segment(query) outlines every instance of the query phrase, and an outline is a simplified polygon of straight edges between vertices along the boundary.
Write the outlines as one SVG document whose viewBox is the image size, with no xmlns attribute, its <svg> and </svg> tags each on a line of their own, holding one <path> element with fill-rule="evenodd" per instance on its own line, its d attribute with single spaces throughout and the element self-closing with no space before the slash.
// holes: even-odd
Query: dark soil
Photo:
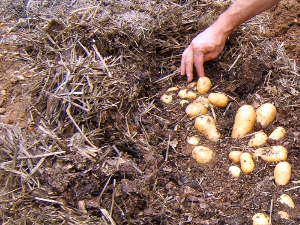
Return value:
<svg viewBox="0 0 300 225">
<path fill-rule="evenodd" d="M 45 148 L 47 153 L 64 150 L 64 154 L 45 158 L 35 175 L 37 182 L 28 184 L 26 180 L 15 175 L 16 181 L 14 188 L 18 185 L 22 187 L 16 196 L 11 194 L 1 202 L 2 223 L 15 224 L 113 224 L 105 214 L 106 210 L 116 224 L 227 224 L 234 225 L 251 224 L 254 213 L 263 212 L 272 215 L 272 225 L 291 224 L 300 224 L 300 125 L 299 32 L 299 0 L 282 1 L 277 8 L 266 14 L 274 20 L 268 25 L 263 24 L 268 31 L 255 39 L 252 35 L 257 32 L 255 25 L 247 25 L 250 31 L 237 30 L 229 40 L 222 56 L 206 65 L 206 72 L 213 82 L 213 90 L 223 92 L 231 97 L 230 105 L 225 109 L 214 108 L 218 126 L 223 138 L 214 144 L 201 136 L 201 143 L 215 150 L 217 158 L 208 165 L 198 165 L 191 156 L 191 147 L 186 144 L 187 137 L 198 133 L 194 128 L 192 119 L 187 118 L 177 98 L 174 104 L 164 105 L 159 99 L 166 89 L 173 86 L 186 87 L 186 79 L 177 75 L 182 50 L 199 29 L 203 29 L 225 6 L 192 3 L 194 10 L 204 15 L 210 9 L 213 16 L 196 24 L 193 16 L 189 25 L 183 17 L 180 4 L 188 9 L 191 5 L 182 1 L 166 1 L 166 8 L 173 11 L 174 17 L 163 11 L 158 14 L 147 10 L 137 3 L 121 8 L 115 1 L 118 18 L 134 4 L 139 5 L 139 13 L 154 16 L 161 24 L 148 24 L 150 32 L 140 33 L 140 27 L 130 31 L 130 25 L 120 32 L 120 28 L 105 30 L 110 26 L 114 28 L 113 19 L 100 21 L 86 20 L 86 15 L 77 14 L 67 22 L 59 23 L 59 19 L 50 21 L 44 31 L 48 36 L 38 36 L 45 19 L 39 17 L 30 29 L 22 27 L 15 30 L 16 35 L 24 37 L 24 32 L 29 37 L 19 46 L 21 54 L 14 58 L 11 53 L 19 51 L 13 43 L 2 45 L 0 72 L 1 76 L 1 106 L 3 110 L 1 122 L 22 128 L 26 135 L 42 139 L 26 149 L 33 155 L 40 154 Z M 277 186 L 274 182 L 273 173 L 276 163 L 268 163 L 258 160 L 254 172 L 236 179 L 229 176 L 228 169 L 231 164 L 227 156 L 231 150 L 254 151 L 246 145 L 250 137 L 239 140 L 230 139 L 235 113 L 241 104 L 251 104 L 256 107 L 265 102 L 273 102 L 278 110 L 276 120 L 264 130 L 268 135 L 278 126 L 286 127 L 288 135 L 282 141 L 270 142 L 265 145 L 284 145 L 289 151 L 288 161 L 294 166 L 291 182 L 284 186 Z M 75 53 L 67 48 L 74 43 L 75 37 L 91 52 L 93 42 L 107 59 L 114 77 L 107 78 L 106 70 L 95 62 L 82 49 L 75 52 L 86 61 L 76 67 L 73 58 Z M 87 93 L 81 98 L 72 96 L 67 99 L 53 97 L 54 93 L 60 96 L 82 82 L 84 87 L 75 91 Z M 296 208 L 290 209 L 279 203 L 277 199 L 283 193 L 289 194 L 296 203 Z M 73 76 L 61 92 L 55 92 L 66 77 L 66 67 Z M 75 121 L 93 145 L 83 137 L 67 114 L 68 105 Z M 30 171 L 27 163 L 40 163 L 34 159 L 14 167 L 25 173 Z M 8 41 L 12 36 L 5 36 L 15 20 L 2 26 L 2 34 Z M 277 212 L 281 210 L 290 213 L 290 220 L 280 219 Z M 7 170 L 3 170 L 4 157 L 1 162 L 0 181 L 4 183 Z M 84 64 L 94 72 L 87 80 L 83 79 L 85 72 Z M 83 107 L 90 107 L 92 111 L 88 112 L 69 104 L 69 100 Z M 122 60 L 116 60 L 115 67 L 112 58 L 123 54 Z M 96 31 L 92 30 L 99 23 L 107 24 Z M 235 66 L 229 70 L 237 56 L 241 55 Z M 167 79 L 158 81 L 162 76 L 173 74 Z M 38 143 L 42 145 L 36 152 L 32 150 Z M 163 15 L 170 16 L 165 20 L 158 17 Z M 59 48 L 49 40 L 49 36 L 55 41 Z M 65 55 L 62 61 L 59 57 L 63 51 Z M 257 124 L 254 131 L 262 130 Z M 68 5 L 66 12 L 74 10 Z M 90 88 L 90 84 L 95 84 L 96 88 Z M 186 22 L 178 25 L 177 20 Z M 284 41 L 284 49 L 279 47 Z"/>
</svg>

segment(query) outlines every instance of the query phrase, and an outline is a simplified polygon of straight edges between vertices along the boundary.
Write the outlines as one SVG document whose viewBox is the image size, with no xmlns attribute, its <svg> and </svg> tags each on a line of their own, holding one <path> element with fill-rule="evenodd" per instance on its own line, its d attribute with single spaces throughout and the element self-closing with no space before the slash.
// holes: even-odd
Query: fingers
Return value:
<svg viewBox="0 0 300 225">
<path fill-rule="evenodd" d="M 182 57 L 181 64 L 181 75 L 186 75 L 187 77 L 188 82 L 191 82 L 193 78 L 193 53 L 191 48 L 189 46 L 184 52 Z"/>
<path fill-rule="evenodd" d="M 180 72 L 181 70 L 180 74 L 181 72 L 181 76 L 184 76 L 186 71 L 185 66 L 185 54 L 183 53 L 181 61 Z"/>
<path fill-rule="evenodd" d="M 197 73 L 199 77 L 205 76 L 203 62 L 204 64 L 204 55 L 201 51 L 197 51 L 196 53 L 195 51 L 194 58 L 194 64 L 196 68 Z"/>
</svg>

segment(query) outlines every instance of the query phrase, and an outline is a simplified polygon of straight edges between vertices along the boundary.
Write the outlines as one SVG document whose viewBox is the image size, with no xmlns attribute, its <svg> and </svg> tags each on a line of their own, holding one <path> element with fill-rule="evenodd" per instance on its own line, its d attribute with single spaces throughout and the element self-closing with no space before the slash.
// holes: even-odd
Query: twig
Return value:
<svg viewBox="0 0 300 225">
<path fill-rule="evenodd" d="M 273 199 L 271 199 L 270 207 L 269 218 L 270 216 L 269 225 L 273 224 L 272 223 L 272 219 L 273 207 Z"/>
<path fill-rule="evenodd" d="M 111 178 L 112 178 L 112 174 L 108 179 L 101 192 L 98 198 L 100 202 L 102 196 L 105 191 L 108 184 L 109 184 Z"/>
<path fill-rule="evenodd" d="M 175 76 L 178 72 L 179 74 L 179 69 L 176 70 L 170 74 L 153 82 L 154 83 L 158 83 L 167 79 L 170 79 L 168 78 Z"/>
<path fill-rule="evenodd" d="M 115 200 L 115 196 L 116 188 L 115 189 L 116 183 L 116 179 L 114 179 L 113 182 L 113 187 L 112 200 L 110 212 L 110 216 L 112 216 L 114 205 Z"/>
<path fill-rule="evenodd" d="M 225 117 L 226 114 L 231 105 L 231 101 L 227 106 L 222 116 Z"/>
<path fill-rule="evenodd" d="M 79 126 L 78 126 L 76 122 L 72 116 L 70 111 L 71 105 L 69 104 L 66 110 L 66 112 L 68 116 L 74 125 L 80 133 L 89 144 L 93 147 L 97 149 L 98 149 L 86 136 L 82 131 Z"/>
<path fill-rule="evenodd" d="M 228 70 L 229 71 L 233 68 L 241 56 L 241 54 L 239 54 L 233 63 Z"/>
<path fill-rule="evenodd" d="M 165 162 L 167 162 L 168 161 L 168 157 L 170 144 L 170 135 L 169 133 L 168 142 L 165 158 Z"/>
<path fill-rule="evenodd" d="M 45 160 L 47 158 L 43 157 L 45 158 L 41 158 L 34 168 L 31 170 L 30 174 L 31 176 L 34 175 L 34 174 L 41 166 Z"/>
<path fill-rule="evenodd" d="M 286 192 L 292 190 L 294 190 L 300 188 L 300 186 L 297 186 L 284 190 Z"/>
<path fill-rule="evenodd" d="M 106 209 L 100 209 L 100 210 L 103 215 L 111 224 L 112 225 L 116 225 L 116 224 L 109 213 L 108 213 Z"/>
<path fill-rule="evenodd" d="M 49 202 L 47 203 L 52 203 L 56 204 L 63 205 L 63 203 L 55 200 L 48 199 L 36 197 L 33 199 L 40 201 Z"/>
<path fill-rule="evenodd" d="M 59 152 L 48 153 L 36 155 L 30 156 L 19 157 L 16 159 L 30 159 L 43 158 L 55 155 L 65 154 L 67 152 L 65 151 L 57 151 Z"/>
<path fill-rule="evenodd" d="M 104 67 L 108 74 L 108 78 L 109 76 L 111 79 L 112 75 L 111 72 L 110 72 L 106 63 L 104 59 L 98 50 L 95 44 L 92 45 L 92 46 L 96 54 L 100 59 Z"/>
<path fill-rule="evenodd" d="M 216 114 L 215 113 L 214 108 L 211 104 L 210 107 L 214 120 L 216 121 Z"/>
</svg>

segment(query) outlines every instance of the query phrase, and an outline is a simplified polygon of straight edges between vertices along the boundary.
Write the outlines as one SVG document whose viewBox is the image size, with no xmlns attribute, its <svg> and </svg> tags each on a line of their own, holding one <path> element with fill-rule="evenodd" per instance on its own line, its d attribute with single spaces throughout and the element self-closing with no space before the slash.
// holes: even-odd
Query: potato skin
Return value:
<svg viewBox="0 0 300 225">
<path fill-rule="evenodd" d="M 241 170 L 238 166 L 230 166 L 229 169 L 229 173 L 232 177 L 237 178 L 240 176 Z"/>
<path fill-rule="evenodd" d="M 221 93 L 210 93 L 208 97 L 209 102 L 213 105 L 219 107 L 226 107 L 229 101 L 228 97 L 225 94 Z"/>
<path fill-rule="evenodd" d="M 265 128 L 275 119 L 277 112 L 276 108 L 273 104 L 269 103 L 266 103 L 262 105 L 256 110 L 257 118 L 257 122 L 264 128 Z"/>
<path fill-rule="evenodd" d="M 287 160 L 288 152 L 288 150 L 283 146 L 271 146 L 273 147 L 268 147 L 256 149 L 254 154 L 255 154 L 256 157 L 261 157 L 264 161 L 269 162 L 276 162 L 283 161 Z"/>
<path fill-rule="evenodd" d="M 235 120 L 232 132 L 232 138 L 242 138 L 247 134 L 252 131 L 255 124 L 256 118 L 256 113 L 254 108 L 250 105 L 242 105 L 238 110 L 235 117 Z"/>
<path fill-rule="evenodd" d="M 204 94 L 208 92 L 212 86 L 211 80 L 207 77 L 201 77 L 198 79 L 197 86 L 197 90 L 200 94 Z"/>
<path fill-rule="evenodd" d="M 192 152 L 192 156 L 197 162 L 201 164 L 205 164 L 209 163 L 214 159 L 215 155 L 214 151 L 207 147 L 203 146 L 197 146 L 195 147 L 194 147 Z"/>
<path fill-rule="evenodd" d="M 229 159 L 234 163 L 240 163 L 240 157 L 243 152 L 239 151 L 231 151 L 229 154 Z"/>
<path fill-rule="evenodd" d="M 253 222 L 253 225 L 269 225 L 270 223 L 270 219 L 268 215 L 264 213 L 259 213 L 255 214 L 252 218 Z"/>
<path fill-rule="evenodd" d="M 244 172 L 242 173 L 248 174 L 252 172 L 255 168 L 255 166 L 254 162 L 252 158 L 252 155 L 249 153 L 242 153 L 240 157 L 241 169 Z"/>
<path fill-rule="evenodd" d="M 286 133 L 286 131 L 284 127 L 278 127 L 269 135 L 269 139 L 274 140 L 280 140 L 285 137 Z"/>
<path fill-rule="evenodd" d="M 284 211 L 278 211 L 278 215 L 279 215 L 281 219 L 286 219 L 286 220 L 290 219 L 290 217 L 288 213 Z"/>
<path fill-rule="evenodd" d="M 218 141 L 220 137 L 221 136 L 216 127 L 216 123 L 214 119 L 210 116 L 208 115 L 204 115 L 196 118 L 195 123 L 195 128 L 201 133 L 206 136 L 209 140 L 214 141 Z"/>
<path fill-rule="evenodd" d="M 286 194 L 282 194 L 278 200 L 281 204 L 284 204 L 291 208 L 295 208 L 295 204 L 293 200 L 290 196 Z"/>
<path fill-rule="evenodd" d="M 160 99 L 163 103 L 167 104 L 171 104 L 173 100 L 172 95 L 164 94 L 163 94 Z"/>
<path fill-rule="evenodd" d="M 268 136 L 262 131 L 257 132 L 250 140 L 249 139 L 248 146 L 252 147 L 256 147 L 266 144 L 267 140 L 268 140 Z"/>
<path fill-rule="evenodd" d="M 200 138 L 197 136 L 190 136 L 192 137 L 188 137 L 187 140 L 188 144 L 196 146 L 197 145 L 200 143 Z"/>
<path fill-rule="evenodd" d="M 208 111 L 208 110 L 202 103 L 198 102 L 195 102 L 191 103 L 187 106 L 186 110 L 185 110 L 187 115 L 190 117 L 195 117 L 197 116 L 206 114 Z"/>
<path fill-rule="evenodd" d="M 278 185 L 284 185 L 288 184 L 291 178 L 291 170 L 292 168 L 290 163 L 286 162 L 279 162 L 276 166 L 274 170 L 275 183 Z"/>
</svg>

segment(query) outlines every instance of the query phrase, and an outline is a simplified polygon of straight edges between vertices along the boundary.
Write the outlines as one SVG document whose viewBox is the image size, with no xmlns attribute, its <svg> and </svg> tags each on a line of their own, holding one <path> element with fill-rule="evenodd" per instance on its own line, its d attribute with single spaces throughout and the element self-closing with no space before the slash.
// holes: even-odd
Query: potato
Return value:
<svg viewBox="0 0 300 225">
<path fill-rule="evenodd" d="M 284 204 L 291 208 L 295 208 L 295 204 L 293 200 L 290 196 L 286 194 L 282 194 L 279 198 L 278 201 L 282 204 Z"/>
<path fill-rule="evenodd" d="M 288 184 L 291 178 L 291 170 L 292 168 L 290 163 L 286 162 L 279 162 L 276 166 L 274 170 L 274 174 L 275 182 L 277 185 L 284 185 Z"/>
<path fill-rule="evenodd" d="M 204 146 L 195 146 L 192 152 L 192 156 L 197 162 L 201 164 L 205 164 L 209 163 L 213 160 L 215 156 L 215 152 L 209 148 Z"/>
<path fill-rule="evenodd" d="M 278 214 L 281 219 L 286 219 L 287 221 L 290 217 L 288 213 L 284 211 L 279 211 Z"/>
<path fill-rule="evenodd" d="M 229 174 L 233 177 L 238 178 L 240 176 L 241 170 L 238 166 L 230 166 L 229 169 Z"/>
<path fill-rule="evenodd" d="M 164 94 L 163 94 L 160 99 L 163 103 L 167 104 L 171 104 L 173 99 L 172 95 Z"/>
<path fill-rule="evenodd" d="M 257 157 L 261 157 L 264 161 L 269 162 L 276 162 L 283 161 L 287 160 L 288 152 L 288 151 L 285 147 L 281 146 L 271 146 L 273 147 L 268 147 L 256 149 L 254 154 L 256 158 Z"/>
<path fill-rule="evenodd" d="M 270 225 L 270 219 L 268 215 L 264 213 L 259 213 L 255 214 L 252 218 L 253 221 L 253 225 Z"/>
<path fill-rule="evenodd" d="M 178 96 L 183 99 L 195 99 L 197 96 L 196 92 L 190 90 L 184 89 L 183 89 L 178 92 Z"/>
<path fill-rule="evenodd" d="M 208 97 L 209 102 L 213 105 L 219 107 L 226 107 L 229 101 L 228 97 L 224 94 L 220 93 L 210 93 Z"/>
<path fill-rule="evenodd" d="M 286 131 L 285 128 L 282 127 L 278 127 L 269 135 L 269 139 L 276 140 L 281 140 L 286 135 Z"/>
<path fill-rule="evenodd" d="M 171 92 L 178 91 L 180 89 L 177 87 L 172 87 L 166 90 L 168 91 L 165 92 Z"/>
<path fill-rule="evenodd" d="M 186 114 L 190 117 L 195 117 L 197 116 L 206 114 L 208 111 L 208 110 L 202 103 L 198 102 L 194 102 L 190 104 L 189 104 L 186 109 Z"/>
<path fill-rule="evenodd" d="M 256 115 L 255 110 L 252 105 L 243 105 L 243 106 L 239 108 L 236 114 L 235 119 L 235 120 L 232 132 L 232 138 L 241 138 L 245 136 L 247 134 L 252 131 L 255 124 L 256 119 Z"/>
<path fill-rule="evenodd" d="M 188 144 L 193 145 L 198 145 L 200 141 L 200 138 L 197 136 L 190 136 L 192 137 L 188 137 L 187 140 Z"/>
<path fill-rule="evenodd" d="M 196 91 L 197 82 L 192 82 L 188 84 L 187 87 L 189 89 L 195 89 Z"/>
<path fill-rule="evenodd" d="M 197 90 L 200 94 L 204 94 L 208 92 L 212 86 L 212 84 L 209 78 L 207 77 L 201 77 L 198 79 L 197 86 Z"/>
<path fill-rule="evenodd" d="M 201 96 L 200 96 L 193 101 L 195 102 L 199 102 L 203 104 L 204 106 L 208 108 L 210 104 L 209 100 L 208 99 L 208 98 Z"/>
<path fill-rule="evenodd" d="M 216 127 L 216 123 L 214 119 L 210 116 L 208 115 L 204 115 L 196 118 L 195 123 L 195 128 L 201 133 L 207 137 L 205 138 L 207 138 L 212 141 L 218 141 L 220 137 L 220 133 L 218 131 Z"/>
<path fill-rule="evenodd" d="M 181 100 L 179 104 L 183 107 L 184 105 L 189 103 L 189 101 L 185 100 Z"/>
<path fill-rule="evenodd" d="M 240 157 L 242 153 L 241 151 L 231 151 L 229 154 L 229 158 L 232 162 L 236 163 L 240 163 Z"/>
<path fill-rule="evenodd" d="M 250 140 L 249 139 L 248 146 L 252 147 L 256 147 L 266 144 L 267 140 L 268 140 L 268 136 L 262 131 L 257 132 Z"/>
<path fill-rule="evenodd" d="M 257 122 L 264 128 L 265 128 L 275 119 L 277 111 L 274 105 L 270 103 L 266 103 L 262 105 L 256 110 L 257 118 Z"/>
<path fill-rule="evenodd" d="M 255 165 L 253 159 L 252 160 L 252 155 L 249 153 L 242 153 L 240 157 L 241 169 L 245 174 L 249 174 L 250 173 L 255 169 Z"/>
</svg>

